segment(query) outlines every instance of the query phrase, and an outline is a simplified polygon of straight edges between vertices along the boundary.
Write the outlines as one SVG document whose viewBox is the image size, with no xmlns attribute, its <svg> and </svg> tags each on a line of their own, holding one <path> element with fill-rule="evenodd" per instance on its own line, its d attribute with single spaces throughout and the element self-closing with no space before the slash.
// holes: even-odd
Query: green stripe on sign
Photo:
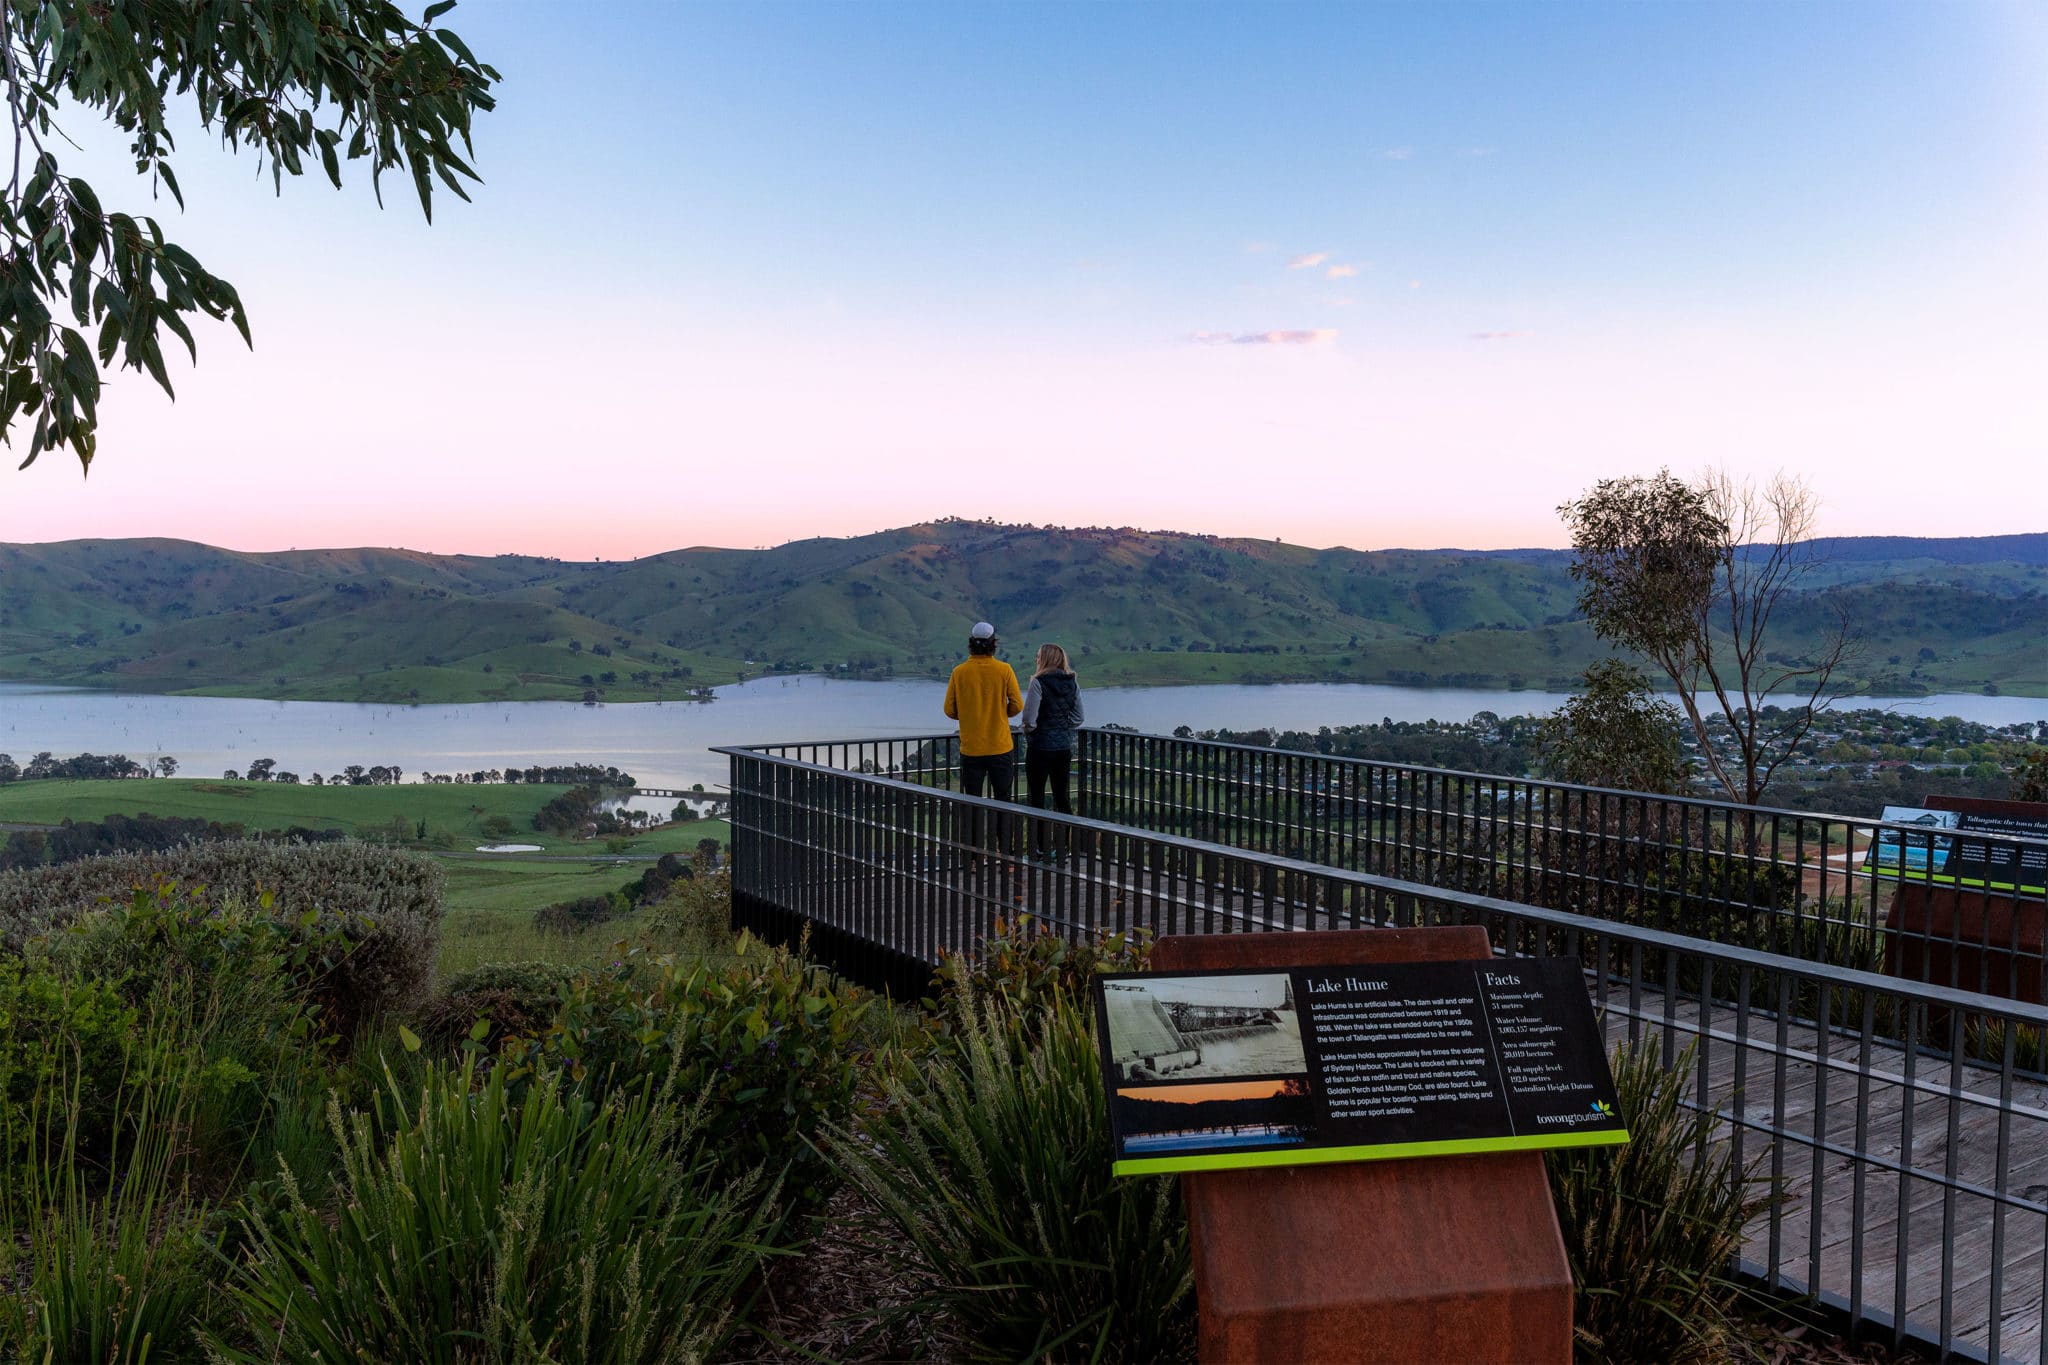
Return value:
<svg viewBox="0 0 2048 1365">
<path fill-rule="evenodd" d="M 1232 1153 L 1209 1153 L 1124 1159 L 1113 1163 L 1113 1175 L 1130 1176 L 1384 1160 L 1436 1156 L 1575 1148 L 1626 1144 L 1630 1139 L 1626 1130 L 1601 1131 L 1319 1148 L 1263 1149 Z"/>
<path fill-rule="evenodd" d="M 1918 870 L 1909 870 L 1902 874 L 1894 868 L 1870 869 L 1870 875 L 1881 879 L 1920 882 L 1938 886 L 1958 886 L 1971 889 L 2015 893 L 2019 895 L 2037 895 L 2048 893 L 2048 887 L 2023 885 L 2016 885 L 2011 882 L 1990 882 L 1975 878 L 1961 878 L 1945 873 L 1928 874 Z"/>
</svg>

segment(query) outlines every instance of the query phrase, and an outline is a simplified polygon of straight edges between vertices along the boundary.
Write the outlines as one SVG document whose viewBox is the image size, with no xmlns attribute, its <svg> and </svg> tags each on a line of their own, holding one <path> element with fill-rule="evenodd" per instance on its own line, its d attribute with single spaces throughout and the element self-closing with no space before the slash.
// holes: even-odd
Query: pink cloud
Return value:
<svg viewBox="0 0 2048 1365">
<path fill-rule="evenodd" d="M 1247 333 L 1213 332 L 1207 331 L 1190 334 L 1192 341 L 1207 344 L 1262 345 L 1313 345 L 1334 341 L 1339 334 L 1336 328 L 1317 328 L 1312 329 L 1276 330 Z"/>
<path fill-rule="evenodd" d="M 1485 341 L 1490 341 L 1516 339 L 1531 335 L 1527 330 L 1504 330 L 1502 331 L 1483 331 L 1470 334 L 1472 340 Z"/>
<path fill-rule="evenodd" d="M 1314 252 L 1295 256 L 1287 262 L 1287 269 L 1301 269 L 1312 268 L 1322 264 L 1330 259 L 1330 252 Z"/>
<path fill-rule="evenodd" d="M 1358 274 L 1359 267 L 1351 264 L 1338 264 L 1330 267 L 1326 272 L 1326 278 L 1332 280 L 1353 277 Z"/>
</svg>

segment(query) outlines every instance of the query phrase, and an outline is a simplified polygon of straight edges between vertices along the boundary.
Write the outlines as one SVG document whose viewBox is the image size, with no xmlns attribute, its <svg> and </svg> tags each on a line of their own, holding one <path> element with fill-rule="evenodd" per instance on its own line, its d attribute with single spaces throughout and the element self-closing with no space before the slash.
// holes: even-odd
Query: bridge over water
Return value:
<svg viewBox="0 0 2048 1365">
<path fill-rule="evenodd" d="M 1501 955 L 1577 957 L 1610 1042 L 1651 1039 L 1670 1068 L 1686 1068 L 1690 1104 L 1713 1113 L 1740 1159 L 1784 1192 L 1750 1227 L 1740 1269 L 1777 1292 L 1815 1297 L 1870 1331 L 1959 1358 L 2045 1361 L 2048 1243 L 2048 1007 L 2006 997 L 2039 989 L 2041 949 L 2021 941 L 2019 915 L 1958 914 L 1943 935 L 1887 923 L 1895 882 L 1866 871 L 1863 851 L 1882 834 L 1931 858 L 1934 834 L 1920 827 L 1091 729 L 1076 752 L 1076 815 L 1058 816 L 959 794 L 957 746 L 951 737 L 808 742 L 722 749 L 731 765 L 735 918 L 777 937 L 809 927 L 812 949 L 850 975 L 916 997 L 941 953 L 973 952 L 999 921 L 1026 911 L 1058 932 L 1240 933 L 1425 924 L 1482 924 Z M 2041 892 L 2020 891 L 2020 909 L 2037 911 Z M 2001 850 L 2048 857 L 2041 844 Z"/>
</svg>

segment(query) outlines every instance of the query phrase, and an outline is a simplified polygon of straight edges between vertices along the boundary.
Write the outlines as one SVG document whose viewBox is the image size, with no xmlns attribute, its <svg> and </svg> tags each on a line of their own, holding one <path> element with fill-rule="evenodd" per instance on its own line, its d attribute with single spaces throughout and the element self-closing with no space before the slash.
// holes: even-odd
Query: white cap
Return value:
<svg viewBox="0 0 2048 1365">
<path fill-rule="evenodd" d="M 970 631 L 970 638 L 978 640 L 993 638 L 996 634 L 995 628 L 990 622 L 983 621 L 975 624 Z"/>
</svg>

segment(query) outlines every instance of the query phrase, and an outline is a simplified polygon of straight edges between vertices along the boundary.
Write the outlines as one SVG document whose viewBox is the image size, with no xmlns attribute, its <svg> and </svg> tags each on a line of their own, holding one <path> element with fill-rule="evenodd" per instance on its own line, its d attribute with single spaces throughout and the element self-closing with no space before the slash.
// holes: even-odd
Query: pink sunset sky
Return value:
<svg viewBox="0 0 2048 1365">
<path fill-rule="evenodd" d="M 1823 493 L 1825 534 L 1975 535 L 2048 529 L 2048 11 L 2029 6 L 951 6 L 590 8 L 467 2 L 447 21 L 507 77 L 478 134 L 476 203 L 440 199 L 432 228 L 401 189 L 379 213 L 364 184 L 288 183 L 282 197 L 194 130 L 180 139 L 186 214 L 132 182 L 116 139 L 74 122 L 103 200 L 147 212 L 242 290 L 256 334 L 252 353 L 222 327 L 201 328 L 199 366 L 174 365 L 175 404 L 130 371 L 112 376 L 92 475 L 60 452 L 7 477 L 0 541 L 164 535 L 247 549 L 379 544 L 438 551 L 627 558 L 692 544 L 753 545 L 874 530 L 945 515 L 1189 530 L 1326 545 L 1494 547 L 1561 543 L 1554 507 L 1602 476 L 1708 466 L 1801 473 Z"/>
</svg>

